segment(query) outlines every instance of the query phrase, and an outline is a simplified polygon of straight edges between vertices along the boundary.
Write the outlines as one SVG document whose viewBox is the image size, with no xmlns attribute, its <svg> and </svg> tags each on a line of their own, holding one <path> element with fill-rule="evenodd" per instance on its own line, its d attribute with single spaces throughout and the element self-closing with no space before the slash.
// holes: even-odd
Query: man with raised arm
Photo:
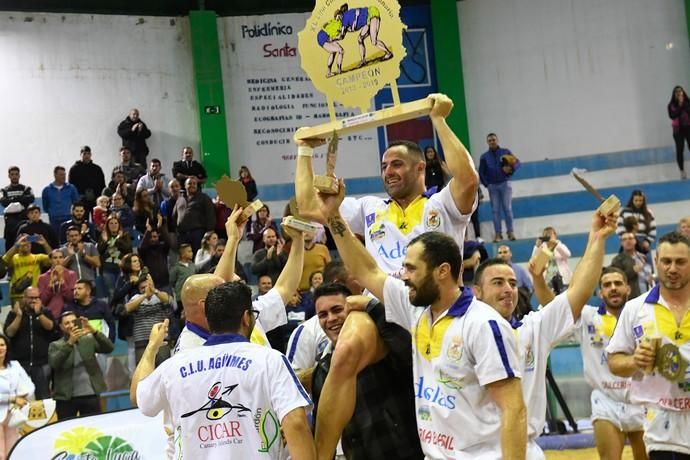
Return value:
<svg viewBox="0 0 690 460">
<path fill-rule="evenodd" d="M 350 230 L 338 210 L 344 194 L 344 182 L 339 180 L 340 192 L 335 196 L 321 198 L 328 224 L 342 258 L 354 277 L 376 297 L 384 301 L 386 321 L 394 322 L 411 331 L 414 372 L 413 380 L 419 437 L 425 457 L 437 459 L 524 459 L 527 441 L 526 412 L 520 381 L 520 367 L 517 343 L 510 326 L 494 309 L 475 298 L 469 288 L 458 287 L 462 261 L 460 248 L 452 238 L 439 232 L 426 232 L 416 237 L 407 245 L 401 280 L 386 274 Z M 338 342 L 321 398 L 316 433 L 319 458 L 326 459 L 332 454 L 339 431 L 353 414 L 351 410 L 324 410 L 324 407 L 346 407 L 354 398 L 357 372 L 383 356 L 380 338 L 370 332 L 355 332 L 348 342 Z M 323 416 L 328 413 L 330 427 L 324 431 Z M 418 307 L 425 307 L 420 316 Z M 337 383 L 328 382 L 335 376 Z"/>
<path fill-rule="evenodd" d="M 690 326 L 690 238 L 677 232 L 672 232 L 660 237 L 657 247 L 656 264 L 660 283 L 646 293 L 627 302 L 621 314 L 607 348 L 609 368 L 613 374 L 623 377 L 633 377 L 630 392 L 632 402 L 643 402 L 653 409 L 647 422 L 644 440 L 650 460 L 672 459 L 683 460 L 690 459 L 690 445 L 687 440 L 690 429 Z"/>
<path fill-rule="evenodd" d="M 367 249 L 377 262 L 378 266 L 388 273 L 398 272 L 402 266 L 406 246 L 415 237 L 425 231 L 439 231 L 450 235 L 462 249 L 466 227 L 472 213 L 476 207 L 476 196 L 479 179 L 469 152 L 445 122 L 453 106 L 452 100 L 442 94 L 433 94 L 428 97 L 434 102 L 430 117 L 444 151 L 447 164 L 453 176 L 448 185 L 436 194 L 426 193 L 425 172 L 426 165 L 423 152 L 417 144 L 407 141 L 392 142 L 383 154 L 381 162 L 381 175 L 384 187 L 390 199 L 386 200 L 379 197 L 369 196 L 357 199 L 348 198 L 343 202 L 341 210 L 353 232 L 364 236 Z M 295 185 L 296 197 L 301 216 L 324 223 L 325 217 L 313 187 L 312 148 L 320 144 L 319 140 L 299 141 Z"/>
<path fill-rule="evenodd" d="M 531 460 L 544 459 L 544 455 L 536 442 L 545 424 L 546 404 L 546 371 L 549 354 L 556 345 L 569 334 L 580 317 L 583 308 L 595 289 L 603 261 L 606 238 L 615 232 L 617 218 L 617 214 L 602 216 L 597 212 L 593 215 L 587 248 L 573 276 L 568 290 L 552 299 L 540 311 L 530 312 L 519 321 L 513 316 L 518 300 L 517 278 L 511 265 L 503 259 L 488 259 L 476 269 L 473 288 L 478 299 L 488 304 L 513 326 L 517 335 L 521 360 L 522 382 L 524 399 L 527 405 L 528 425 L 528 435 L 527 458 Z"/>
</svg>

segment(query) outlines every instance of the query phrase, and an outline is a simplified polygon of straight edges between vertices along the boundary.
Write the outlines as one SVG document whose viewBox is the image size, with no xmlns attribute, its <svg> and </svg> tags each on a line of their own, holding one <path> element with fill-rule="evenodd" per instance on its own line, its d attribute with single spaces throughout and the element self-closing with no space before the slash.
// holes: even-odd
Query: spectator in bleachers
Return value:
<svg viewBox="0 0 690 460">
<path fill-rule="evenodd" d="M 631 232 L 626 232 L 620 235 L 620 239 L 622 251 L 613 258 L 610 265 L 621 270 L 625 273 L 630 289 L 630 298 L 636 298 L 641 294 L 648 291 L 653 283 L 653 268 L 650 259 L 644 254 L 636 250 L 636 242 L 635 235 Z"/>
<path fill-rule="evenodd" d="M 43 306 L 38 289 L 31 287 L 26 289 L 21 302 L 15 302 L 12 309 L 8 314 L 5 321 L 4 330 L 9 339 L 12 350 L 11 356 L 22 366 L 31 379 L 35 386 L 35 396 L 38 400 L 50 397 L 49 383 L 50 377 L 50 368 L 48 362 L 48 348 L 50 343 L 54 338 L 55 324 L 53 315 L 49 309 Z"/>
<path fill-rule="evenodd" d="M 627 204 L 620 212 L 616 233 L 620 236 L 625 231 L 625 227 L 624 223 L 626 218 L 633 216 L 638 220 L 638 229 L 635 236 L 640 242 L 641 252 L 648 253 L 653 246 L 656 239 L 656 223 L 655 218 L 651 210 L 647 207 L 646 196 L 642 190 L 637 189 L 632 191 L 631 196 Z"/>
<path fill-rule="evenodd" d="M 171 304 L 171 297 L 164 291 L 158 289 L 150 275 L 145 278 L 139 280 L 138 285 L 139 292 L 130 298 L 125 305 L 126 314 L 130 315 L 133 319 L 133 336 L 135 347 L 135 361 L 138 364 L 148 343 L 149 336 L 154 325 L 168 319 L 172 311 Z M 156 366 L 160 365 L 163 361 L 170 357 L 170 346 L 165 343 L 158 351 L 155 362 Z"/>
<path fill-rule="evenodd" d="M 110 198 L 104 195 L 100 195 L 96 201 L 96 205 L 92 211 L 91 218 L 97 235 L 99 235 L 103 230 L 108 215 L 110 203 Z"/>
<path fill-rule="evenodd" d="M 106 187 L 104 175 L 102 168 L 93 162 L 91 148 L 85 144 L 80 151 L 80 160 L 76 161 L 69 171 L 68 178 L 68 182 L 74 185 L 79 193 L 81 202 L 84 203 L 87 213 L 87 220 L 90 213 L 96 204 L 97 197 L 101 194 L 102 190 Z"/>
<path fill-rule="evenodd" d="M 512 196 L 512 190 L 510 179 L 515 171 L 519 168 L 520 163 L 510 150 L 499 146 L 496 134 L 491 133 L 486 136 L 489 150 L 482 154 L 478 171 L 481 184 L 488 189 L 491 203 L 495 233 L 494 242 L 502 240 L 501 220 L 505 219 L 508 240 L 516 240 L 513 229 Z"/>
<path fill-rule="evenodd" d="M 187 145 L 182 151 L 182 160 L 173 163 L 172 174 L 175 179 L 181 184 L 184 184 L 189 177 L 195 177 L 200 185 L 204 184 L 207 177 L 207 174 L 202 164 L 193 159 L 193 149 Z"/>
<path fill-rule="evenodd" d="M 323 272 L 324 268 L 331 260 L 330 254 L 327 248 L 324 244 L 315 242 L 315 235 L 308 233 L 304 233 L 304 246 L 305 244 L 304 261 L 302 275 L 298 288 L 299 292 L 307 291 L 311 288 L 310 277 L 313 272 Z"/>
<path fill-rule="evenodd" d="M 251 267 L 252 273 L 258 277 L 264 275 L 268 275 L 274 284 L 286 263 L 288 255 L 283 249 L 284 243 L 278 237 L 275 231 L 271 228 L 266 228 L 263 233 L 264 248 L 258 250 L 253 255 Z"/>
<path fill-rule="evenodd" d="M 142 265 L 141 260 L 136 253 L 130 253 L 123 256 L 120 265 L 120 274 L 116 282 L 111 302 L 111 306 L 112 310 L 118 318 L 118 326 L 117 337 L 128 342 L 128 368 L 132 373 L 136 366 L 135 363 L 135 348 L 133 338 L 133 322 L 131 317 L 126 314 L 125 309 L 125 303 L 133 296 L 138 293 L 138 285 L 140 280 L 145 279 L 148 275 L 148 269 Z"/>
<path fill-rule="evenodd" d="M 96 282 L 96 272 L 101 266 L 101 259 L 98 249 L 94 243 L 82 241 L 82 234 L 77 226 L 72 226 L 67 231 L 67 243 L 61 248 L 65 257 L 63 264 L 68 268 L 77 274 L 77 278 L 89 281 L 94 287 Z"/>
<path fill-rule="evenodd" d="M 136 190 L 138 192 L 142 190 L 146 190 L 157 212 L 162 202 L 166 199 L 170 197 L 170 193 L 168 189 L 167 179 L 164 173 L 161 172 L 161 163 L 159 159 L 155 158 L 150 161 L 149 171 L 139 179 Z"/>
<path fill-rule="evenodd" d="M 678 232 L 688 237 L 690 237 L 690 217 L 684 217 L 679 221 L 678 228 Z"/>
<path fill-rule="evenodd" d="M 17 229 L 17 236 L 22 234 L 35 236 L 39 235 L 43 237 L 51 248 L 57 248 L 59 243 L 57 234 L 50 225 L 41 220 L 41 211 L 37 204 L 32 204 L 27 207 L 27 221 L 23 222 Z M 43 253 L 47 255 L 48 251 L 36 240 L 31 243 L 31 252 L 35 254 Z M 6 249 L 11 246 L 6 243 Z"/>
<path fill-rule="evenodd" d="M 135 216 L 130 206 L 125 201 L 123 195 L 116 193 L 112 196 L 111 205 L 109 211 L 109 215 L 117 217 L 124 232 L 130 232 L 133 230 L 135 223 Z"/>
<path fill-rule="evenodd" d="M 146 125 L 140 118 L 138 109 L 135 108 L 130 111 L 128 115 L 119 125 L 117 130 L 118 134 L 122 139 L 122 146 L 128 148 L 131 152 L 136 162 L 140 164 L 146 164 L 146 156 L 150 153 L 145 140 L 151 136 L 151 132 Z"/>
<path fill-rule="evenodd" d="M 238 173 L 240 181 L 244 187 L 247 194 L 247 199 L 250 203 L 255 200 L 258 194 L 256 183 L 249 170 L 246 166 L 241 166 Z"/>
<path fill-rule="evenodd" d="M 283 327 L 284 343 L 287 344 L 291 334 L 298 326 L 315 315 L 314 305 L 312 296 L 308 296 L 306 297 L 297 292 L 295 292 L 285 305 L 285 307 L 287 318 L 287 324 Z"/>
<path fill-rule="evenodd" d="M 117 171 L 121 171 L 124 175 L 125 182 L 134 186 L 136 186 L 140 177 L 147 173 L 144 166 L 138 162 L 132 159 L 132 152 L 129 147 L 124 146 L 120 148 L 120 154 L 121 162 L 113 169 L 112 176 L 114 176 Z"/>
<path fill-rule="evenodd" d="M 75 272 L 63 266 L 65 257 L 61 249 L 53 249 L 50 254 L 51 269 L 40 275 L 38 282 L 38 287 L 42 303 L 52 314 L 53 318 L 58 318 L 62 311 L 65 304 L 73 301 L 73 292 L 77 277 Z"/>
<path fill-rule="evenodd" d="M 199 269 L 211 259 L 215 252 L 217 244 L 219 240 L 218 235 L 213 231 L 207 231 L 203 236 L 201 242 L 200 248 L 196 253 L 194 258 L 194 262 L 198 269 Z"/>
<path fill-rule="evenodd" d="M 270 276 L 266 275 L 261 275 L 263 276 L 258 277 L 257 284 L 257 293 L 253 296 L 252 300 L 256 300 L 260 296 L 265 294 L 273 287 L 273 283 Z"/>
<path fill-rule="evenodd" d="M 110 216 L 107 220 L 98 243 L 97 248 L 101 257 L 103 279 L 108 291 L 109 298 L 112 298 L 117 279 L 120 273 L 120 263 L 123 257 L 132 251 L 132 244 L 130 235 L 124 231 L 117 216 Z"/>
<path fill-rule="evenodd" d="M 71 218 L 65 222 L 60 226 L 59 237 L 60 244 L 65 244 L 67 241 L 67 230 L 72 227 L 76 227 L 80 232 L 82 241 L 85 242 L 95 243 L 97 239 L 94 225 L 88 221 L 88 216 L 86 206 L 81 202 L 75 202 L 71 208 Z"/>
<path fill-rule="evenodd" d="M 10 283 L 9 287 L 12 304 L 22 299 L 25 289 L 29 287 L 36 287 L 42 266 L 49 266 L 49 258 L 47 254 L 52 250 L 42 235 L 38 235 L 38 243 L 44 247 L 46 254 L 31 254 L 31 244 L 28 240 L 30 236 L 24 234 L 19 236 L 15 244 L 7 251 L 3 257 L 3 261 L 11 272 Z"/>
<path fill-rule="evenodd" d="M 73 311 L 66 311 L 60 316 L 59 325 L 63 337 L 49 345 L 49 362 L 53 372 L 53 397 L 56 401 L 56 411 L 59 420 L 79 415 L 83 416 L 101 413 L 99 395 L 107 389 L 100 366 L 97 360 L 96 353 L 109 353 L 113 351 L 114 346 L 111 340 L 91 325 L 86 317 L 78 317 Z"/>
<path fill-rule="evenodd" d="M 42 200 L 43 210 L 49 215 L 49 221 L 55 232 L 59 235 L 60 225 L 71 218 L 71 209 L 73 204 L 79 200 L 79 194 L 75 186 L 66 181 L 66 172 L 64 167 L 57 165 L 54 169 L 54 181 L 47 185 L 42 192 Z"/>
<path fill-rule="evenodd" d="M 173 266 L 170 271 L 170 282 L 175 294 L 178 306 L 177 313 L 179 314 L 182 310 L 182 288 L 186 279 L 197 273 L 197 269 L 193 261 L 194 256 L 192 250 L 191 245 L 183 243 L 178 246 L 178 260 Z"/>
<path fill-rule="evenodd" d="M 463 247 L 463 264 L 462 279 L 465 284 L 468 285 L 472 282 L 476 268 L 485 260 L 489 259 L 488 253 L 483 243 L 468 239 L 468 235 L 466 233 L 465 238 L 466 238 Z"/>
<path fill-rule="evenodd" d="M 441 190 L 452 176 L 445 162 L 439 156 L 434 146 L 427 146 L 424 151 L 425 155 L 426 168 L 425 169 L 425 183 L 427 190 L 435 186 L 437 191 Z"/>
<path fill-rule="evenodd" d="M 159 208 L 155 206 L 148 191 L 144 189 L 141 189 L 136 192 L 134 205 L 132 210 L 134 217 L 134 226 L 139 234 L 143 234 L 146 230 L 147 222 L 154 222 L 156 221 Z"/>
<path fill-rule="evenodd" d="M 124 198 L 125 201 L 129 206 L 133 206 L 135 195 L 135 186 L 131 184 L 127 183 L 124 172 L 121 169 L 117 168 L 113 171 L 111 180 L 107 187 L 103 189 L 102 194 L 110 198 L 117 193 L 121 194 Z"/>
<path fill-rule="evenodd" d="M 191 177 L 186 180 L 185 185 L 187 195 L 182 204 L 178 199 L 177 207 L 178 217 L 177 228 L 178 244 L 183 243 L 190 243 L 195 254 L 200 247 L 202 238 L 205 233 L 212 230 L 215 226 L 215 212 L 213 204 L 210 198 L 203 192 L 199 188 L 198 178 Z"/>
<path fill-rule="evenodd" d="M 65 305 L 63 312 L 72 311 L 78 316 L 87 318 L 91 325 L 97 330 L 107 336 L 114 344 L 116 328 L 115 321 L 110 308 L 106 303 L 92 295 L 93 291 L 93 284 L 89 281 L 84 279 L 80 279 L 75 283 L 73 301 Z"/>
<path fill-rule="evenodd" d="M 270 228 L 274 230 L 276 234 L 279 234 L 270 216 L 270 210 L 268 206 L 265 205 L 257 211 L 255 218 L 251 223 L 249 231 L 247 234 L 247 239 L 253 241 L 252 254 L 265 247 L 264 246 L 264 233 L 266 229 Z"/>
<path fill-rule="evenodd" d="M 527 270 L 512 261 L 512 252 L 509 246 L 505 245 L 498 246 L 497 257 L 511 266 L 516 276 L 518 289 L 524 289 L 531 295 L 534 290 L 531 278 Z"/>
<path fill-rule="evenodd" d="M 540 249 L 546 249 L 553 253 L 545 269 L 544 276 L 546 281 L 551 287 L 556 294 L 559 294 L 569 286 L 572 275 L 569 265 L 568 260 L 571 255 L 569 248 L 562 242 L 558 238 L 556 230 L 552 227 L 545 227 L 541 236 L 537 239 L 530 258 L 534 257 Z"/>
<path fill-rule="evenodd" d="M 169 232 L 172 236 L 176 233 L 177 223 L 177 203 L 180 199 L 184 200 L 181 193 L 181 184 L 175 179 L 169 180 L 168 186 L 170 193 L 170 197 L 162 202 L 160 207 L 160 211 L 164 218 Z"/>
<path fill-rule="evenodd" d="M 8 426 L 9 416 L 9 411 L 12 406 L 24 407 L 34 395 L 34 385 L 29 377 L 19 363 L 10 359 L 11 351 L 9 345 L 9 341 L 5 336 L 0 334 L 0 377 L 0 392 L 3 396 L 0 406 L 0 420 L 2 420 L 0 427 L 0 458 L 5 459 L 9 458 L 9 453 L 16 442 L 18 437 L 17 428 Z"/>
<path fill-rule="evenodd" d="M 214 230 L 217 235 L 219 239 L 223 239 L 227 240 L 227 232 L 225 228 L 225 224 L 228 218 L 232 212 L 232 209 L 227 207 L 217 194 L 212 200 L 214 206 L 215 216 L 215 225 Z"/>
<path fill-rule="evenodd" d="M 686 93 L 681 86 L 674 87 L 671 99 L 668 105 L 668 114 L 672 121 L 673 137 L 675 142 L 677 163 L 680 171 L 681 179 L 687 179 L 687 174 L 684 168 L 684 147 L 686 142 L 690 149 L 690 102 Z"/>
<path fill-rule="evenodd" d="M 148 221 L 138 252 L 144 266 L 147 267 L 155 285 L 164 290 L 168 291 L 170 287 L 170 280 L 168 264 L 168 256 L 172 243 L 170 236 L 164 223 L 161 215 L 159 214 L 154 226 Z"/>
<path fill-rule="evenodd" d="M 24 185 L 19 182 L 20 178 L 20 169 L 16 166 L 11 166 L 8 170 L 9 184 L 1 189 L 0 205 L 4 206 L 4 231 L 5 247 L 10 247 L 14 245 L 19 225 L 27 218 L 28 207 L 34 203 L 35 198 L 31 187 Z"/>
<path fill-rule="evenodd" d="M 314 301 L 313 299 L 315 290 L 324 282 L 324 278 L 323 271 L 319 270 L 311 273 L 309 277 L 309 289 L 301 293 L 301 300 L 300 302 L 304 307 L 313 312 L 314 310 Z"/>
<path fill-rule="evenodd" d="M 201 266 L 197 265 L 197 273 L 214 273 L 219 263 L 228 242 L 224 239 L 218 239 L 213 253 L 209 259 Z M 234 274 L 246 283 L 247 281 L 247 276 L 240 262 L 235 258 Z"/>
</svg>

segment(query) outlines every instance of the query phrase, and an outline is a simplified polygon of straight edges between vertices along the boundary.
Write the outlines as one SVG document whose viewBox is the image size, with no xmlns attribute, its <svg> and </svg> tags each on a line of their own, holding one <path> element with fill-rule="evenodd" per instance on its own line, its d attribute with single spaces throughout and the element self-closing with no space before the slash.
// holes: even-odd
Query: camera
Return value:
<svg viewBox="0 0 690 460">
<path fill-rule="evenodd" d="M 37 243 L 39 239 L 39 236 L 35 234 L 31 234 L 33 235 L 28 235 L 26 241 L 30 243 Z"/>
<path fill-rule="evenodd" d="M 141 271 L 139 277 L 137 281 L 137 285 L 138 284 L 146 280 L 149 274 L 149 271 L 147 267 L 144 267 Z"/>
</svg>

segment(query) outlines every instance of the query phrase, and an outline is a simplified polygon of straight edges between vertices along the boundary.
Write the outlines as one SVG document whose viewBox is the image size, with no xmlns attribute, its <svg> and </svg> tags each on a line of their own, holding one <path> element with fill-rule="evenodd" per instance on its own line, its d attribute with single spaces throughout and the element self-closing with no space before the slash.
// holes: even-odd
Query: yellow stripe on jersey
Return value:
<svg viewBox="0 0 690 460">
<path fill-rule="evenodd" d="M 607 312 L 605 315 L 601 315 L 602 325 L 602 332 L 604 336 L 610 339 L 612 336 L 617 322 L 617 318 Z"/>
<path fill-rule="evenodd" d="M 451 324 L 454 318 L 451 316 L 445 316 L 440 319 L 431 327 L 429 327 L 428 316 L 425 312 L 420 320 L 415 332 L 415 341 L 417 350 L 428 362 L 440 355 L 443 339 L 447 329 Z"/>
<path fill-rule="evenodd" d="M 686 312 L 679 327 L 672 312 L 667 308 L 659 304 L 655 304 L 655 314 L 658 331 L 678 346 L 690 341 L 690 312 Z"/>
<path fill-rule="evenodd" d="M 429 199 L 421 194 L 403 210 L 393 199 L 381 217 L 386 221 L 396 226 L 402 234 L 407 235 L 418 225 L 422 222 L 425 203 Z M 377 214 L 377 221 L 381 220 Z"/>
</svg>

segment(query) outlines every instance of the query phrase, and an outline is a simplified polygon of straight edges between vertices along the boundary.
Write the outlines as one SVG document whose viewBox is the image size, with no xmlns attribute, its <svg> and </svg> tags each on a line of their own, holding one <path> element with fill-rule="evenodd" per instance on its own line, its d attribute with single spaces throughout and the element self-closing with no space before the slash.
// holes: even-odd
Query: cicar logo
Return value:
<svg viewBox="0 0 690 460">
<path fill-rule="evenodd" d="M 453 409 L 456 407 L 455 403 L 456 397 L 451 395 L 447 395 L 438 384 L 434 385 L 425 386 L 425 382 L 424 377 L 419 377 L 418 381 L 415 384 L 415 394 L 417 398 L 423 399 L 433 404 L 449 409 Z"/>
</svg>

